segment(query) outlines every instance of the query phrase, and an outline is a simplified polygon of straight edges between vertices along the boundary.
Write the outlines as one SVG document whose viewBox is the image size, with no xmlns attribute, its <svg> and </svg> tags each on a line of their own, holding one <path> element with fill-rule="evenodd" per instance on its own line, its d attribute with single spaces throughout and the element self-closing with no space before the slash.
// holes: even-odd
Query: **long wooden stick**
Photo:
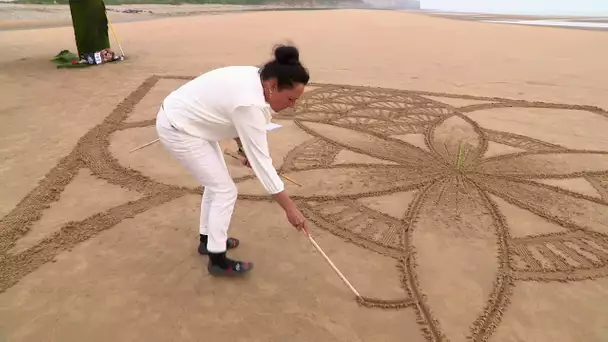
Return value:
<svg viewBox="0 0 608 342">
<path fill-rule="evenodd" d="M 155 140 L 140 146 L 131 150 L 129 153 L 139 150 L 159 141 L 159 139 L 155 139 Z M 296 185 L 300 187 L 302 187 L 302 185 L 289 177 L 285 175 L 281 174 L 278 175 L 280 176 Z M 227 150 L 225 150 L 224 153 L 238 160 L 241 160 L 238 156 Z"/>
<path fill-rule="evenodd" d="M 317 250 L 323 256 L 327 262 L 338 275 L 345 284 L 346 284 L 356 297 L 360 298 L 361 296 L 346 278 L 339 270 L 329 258 L 315 241 L 310 234 L 306 233 L 308 239 L 311 243 Z"/>
<path fill-rule="evenodd" d="M 125 57 L 126 57 L 123 50 L 118 38 L 115 31 L 113 26 L 110 20 L 106 9 L 106 17 L 110 28 L 117 43 L 121 52 L 121 55 Z"/>
<path fill-rule="evenodd" d="M 282 177 L 287 180 L 300 187 L 302 187 L 302 185 L 297 182 L 289 177 L 282 174 L 279 174 L 280 177 Z M 226 149 L 224 152 L 226 154 L 237 160 L 241 161 L 241 158 L 230 151 Z"/>
<path fill-rule="evenodd" d="M 129 153 L 131 153 L 138 150 L 148 146 L 159 141 L 159 139 L 157 139 L 155 140 L 140 146 L 130 151 Z"/>
<path fill-rule="evenodd" d="M 289 177 L 285 175 L 279 173 L 279 177 L 280 176 L 294 184 L 300 187 L 302 187 L 302 185 Z"/>
</svg>

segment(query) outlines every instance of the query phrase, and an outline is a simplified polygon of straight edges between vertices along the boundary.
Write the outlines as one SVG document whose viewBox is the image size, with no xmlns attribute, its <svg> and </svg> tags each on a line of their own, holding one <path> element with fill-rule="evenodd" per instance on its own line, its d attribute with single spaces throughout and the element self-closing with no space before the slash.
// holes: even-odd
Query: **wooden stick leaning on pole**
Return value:
<svg viewBox="0 0 608 342">
<path fill-rule="evenodd" d="M 280 174 L 279 175 L 279 176 L 284 178 L 284 179 L 289 181 L 294 184 L 300 187 L 302 187 L 303 186 L 294 180 L 284 175 Z M 241 158 L 233 153 L 226 149 L 224 152 L 226 154 L 240 161 L 241 161 Z"/>
<path fill-rule="evenodd" d="M 110 20 L 106 9 L 106 18 L 108 22 L 110 28 L 116 41 L 119 48 L 123 57 L 126 57 L 123 50 L 121 45 L 119 41 L 113 26 Z"/>
<path fill-rule="evenodd" d="M 309 233 L 305 232 L 305 233 L 307 237 L 310 242 L 324 258 L 327 262 L 338 275 L 341 279 L 349 288 L 357 298 L 361 299 L 361 296 L 345 277 L 333 263 L 329 258 L 323 251 L 311 236 Z"/>
</svg>

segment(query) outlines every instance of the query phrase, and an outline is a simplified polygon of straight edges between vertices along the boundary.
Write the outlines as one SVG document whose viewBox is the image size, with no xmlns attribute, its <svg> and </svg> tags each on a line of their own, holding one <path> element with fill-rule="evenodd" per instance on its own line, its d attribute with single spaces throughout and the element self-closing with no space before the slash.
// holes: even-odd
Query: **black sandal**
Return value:
<svg viewBox="0 0 608 342">
<path fill-rule="evenodd" d="M 242 276 L 244 275 L 253 269 L 253 263 L 249 262 L 236 261 L 228 259 L 227 260 L 229 264 L 228 268 L 223 268 L 218 265 L 214 265 L 210 260 L 208 264 L 208 270 L 211 275 L 216 276 L 228 276 L 226 277 Z"/>
</svg>

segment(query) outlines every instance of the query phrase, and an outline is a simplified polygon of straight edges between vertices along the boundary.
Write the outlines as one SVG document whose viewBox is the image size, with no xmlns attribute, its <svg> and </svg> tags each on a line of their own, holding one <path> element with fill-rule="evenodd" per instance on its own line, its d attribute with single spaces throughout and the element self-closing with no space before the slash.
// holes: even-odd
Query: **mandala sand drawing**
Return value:
<svg viewBox="0 0 608 342">
<path fill-rule="evenodd" d="M 486 341 L 491 337 L 508 307 L 513 290 L 520 281 L 572 282 L 608 276 L 608 151 L 576 150 L 562 145 L 509 132 L 483 128 L 468 114 L 488 109 L 509 107 L 583 110 L 594 113 L 608 120 L 608 112 L 597 107 L 520 101 L 515 100 L 337 85 L 314 84 L 295 108 L 275 118 L 291 120 L 312 138 L 290 150 L 279 170 L 304 186 L 293 191 L 293 197 L 315 225 L 359 246 L 396 259 L 404 291 L 403 299 L 366 298 L 361 305 L 415 311 L 421 328 L 427 338 L 434 341 L 459 340 L 462 333 L 448 327 L 453 316 L 443 314 L 442 302 L 450 301 L 477 304 L 477 311 L 461 315 L 467 328 L 466 337 L 475 341 Z M 44 180 L 0 222 L 0 291 L 4 291 L 28 274 L 60 253 L 133 216 L 189 193 L 200 193 L 201 189 L 165 184 L 134 170 L 123 167 L 109 151 L 109 135 L 116 131 L 153 125 L 155 120 L 126 121 L 130 113 L 160 79 L 191 79 L 187 77 L 166 77 L 152 76 L 126 98 L 104 121 L 81 138 L 74 150 L 49 172 Z M 80 168 L 88 168 L 97 177 L 141 194 L 140 198 L 79 221 L 66 223 L 61 230 L 21 253 L 13 254 L 10 250 L 72 180 Z M 507 207 L 534 215 L 560 230 L 521 234 L 521 229 L 503 208 Z M 409 196 L 399 216 L 388 213 L 380 207 L 367 205 L 367 201 L 400 193 Z M 256 178 L 236 177 L 242 200 L 267 201 L 268 197 L 256 187 Z M 454 263 L 454 275 L 448 285 L 434 281 L 434 275 L 446 263 Z M 366 156 L 375 162 L 335 163 L 337 156 L 344 151 Z M 561 180 L 584 180 L 594 193 L 589 194 L 559 186 Z M 451 298 L 442 286 L 467 293 L 463 298 Z M 452 107 L 450 99 L 470 103 Z M 477 284 L 481 287 L 477 292 L 469 289 Z"/>
</svg>

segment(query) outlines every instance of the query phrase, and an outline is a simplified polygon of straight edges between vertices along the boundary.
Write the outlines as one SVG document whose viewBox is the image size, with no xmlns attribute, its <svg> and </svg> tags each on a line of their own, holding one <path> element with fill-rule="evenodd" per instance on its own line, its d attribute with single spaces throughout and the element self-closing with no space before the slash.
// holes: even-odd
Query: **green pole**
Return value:
<svg viewBox="0 0 608 342">
<path fill-rule="evenodd" d="M 89 53 L 99 51 L 110 47 L 110 42 L 108 32 L 108 23 L 106 15 L 105 3 L 101 0 L 69 0 L 71 14 L 77 48 L 79 56 L 85 53 Z"/>
</svg>

